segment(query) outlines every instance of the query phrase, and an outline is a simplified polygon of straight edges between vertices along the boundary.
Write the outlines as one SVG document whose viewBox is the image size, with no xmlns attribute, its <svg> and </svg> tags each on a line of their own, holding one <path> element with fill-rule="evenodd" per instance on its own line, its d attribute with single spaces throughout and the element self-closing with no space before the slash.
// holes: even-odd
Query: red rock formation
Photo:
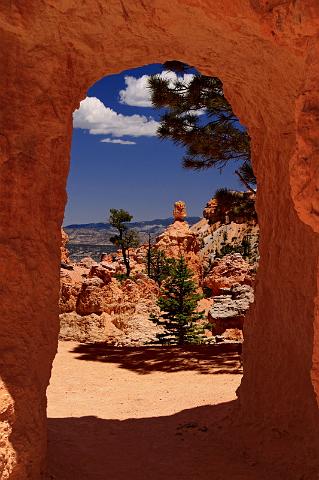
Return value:
<svg viewBox="0 0 319 480">
<path fill-rule="evenodd" d="M 218 204 L 217 200 L 214 198 L 213 198 L 209 200 L 206 205 L 203 212 L 203 217 L 211 224 L 215 223 L 220 220 L 216 218 L 215 219 L 215 214 Z"/>
<path fill-rule="evenodd" d="M 200 245 L 196 234 L 192 232 L 187 222 L 183 220 L 186 216 L 186 208 L 184 202 L 176 202 L 174 206 L 174 216 L 175 220 L 157 239 L 155 245 L 156 248 L 163 251 L 168 258 L 177 258 L 183 256 L 194 273 L 194 277 L 200 285 L 202 277 L 202 264 L 199 255 Z"/>
<path fill-rule="evenodd" d="M 100 264 L 93 265 L 90 269 L 89 274 L 88 272 L 88 277 L 92 278 L 93 277 L 97 277 L 101 279 L 103 283 L 103 284 L 107 284 L 111 282 L 112 278 L 112 271 L 107 264 L 100 263 Z"/>
<path fill-rule="evenodd" d="M 74 311 L 60 314 L 60 332 L 59 337 L 63 340 L 68 340 L 82 342 L 100 342 L 104 340 L 107 331 L 108 336 L 118 331 L 117 329 L 110 320 L 110 316 L 106 314 L 96 315 L 97 314 L 92 314 L 85 316 L 80 316 Z"/>
<path fill-rule="evenodd" d="M 69 275 L 64 273 L 61 276 L 61 281 L 60 294 L 59 305 L 61 313 L 71 312 L 76 310 L 77 297 L 81 288 L 81 283 L 73 283 Z"/>
<path fill-rule="evenodd" d="M 129 254 L 131 270 L 132 274 L 141 273 L 145 273 L 146 266 L 147 246 L 142 244 L 140 247 L 133 249 L 129 249 Z M 117 274 L 126 273 L 126 269 L 123 261 L 123 257 L 121 251 L 119 250 L 110 254 L 103 254 L 100 264 L 111 272 Z"/>
<path fill-rule="evenodd" d="M 173 213 L 174 221 L 184 221 L 187 216 L 186 205 L 184 201 L 176 201 L 174 204 L 174 208 Z"/>
<path fill-rule="evenodd" d="M 105 341 L 118 344 L 141 344 L 154 340 L 156 333 L 160 330 L 149 319 L 151 313 L 158 313 L 159 309 L 156 304 L 159 292 L 157 284 L 145 275 L 134 271 L 134 279 L 128 279 L 120 283 L 113 275 L 121 268 L 117 262 L 108 263 L 104 261 L 89 268 L 83 267 L 82 262 L 73 265 L 73 271 L 61 270 L 60 313 L 60 338 L 68 340 L 89 341 Z M 86 260 L 84 264 L 91 264 Z"/>
<path fill-rule="evenodd" d="M 244 260 L 239 253 L 226 255 L 220 259 L 215 260 L 209 272 L 205 277 L 203 282 L 204 286 L 210 289 L 213 295 L 220 295 L 222 289 L 232 287 L 233 285 L 240 284 L 253 285 L 254 280 L 254 276 L 252 273 L 252 268 L 250 264 Z"/>
<path fill-rule="evenodd" d="M 61 262 L 66 264 L 70 262 L 68 248 L 67 250 L 68 236 L 62 228 L 61 230 L 62 241 L 61 248 Z"/>
<path fill-rule="evenodd" d="M 158 288 L 154 281 L 141 274 L 140 278 L 134 280 L 128 279 L 121 283 L 115 279 L 105 283 L 99 277 L 95 276 L 87 279 L 83 282 L 77 299 L 76 308 L 76 312 L 81 315 L 89 315 L 92 313 L 100 314 L 105 313 L 113 314 L 117 313 L 131 315 L 135 310 L 136 305 L 141 299 L 146 300 L 151 299 L 155 305 L 158 293 Z"/>
<path fill-rule="evenodd" d="M 28 0 L 17 2 L 2 1 L 0 11 L 1 65 L 6 65 L 0 78 L 1 104 L 0 129 L 0 197 L 1 227 L 0 258 L 2 286 L 0 290 L 1 318 L 0 348 L 2 371 L 0 398 L 4 398 L 0 429 L 2 453 L 0 471 L 3 478 L 39 480 L 44 467 L 46 436 L 46 390 L 57 345 L 61 226 L 66 199 L 65 185 L 69 167 L 72 113 L 93 83 L 106 74 L 170 58 L 182 60 L 197 67 L 202 73 L 219 76 L 223 80 L 225 93 L 243 124 L 247 126 L 252 142 L 253 165 L 258 179 L 257 210 L 261 232 L 260 261 L 255 303 L 245 329 L 244 376 L 240 391 L 239 412 L 236 417 L 243 427 L 238 445 L 246 452 L 249 432 L 259 432 L 251 450 L 255 461 L 265 460 L 287 480 L 315 476 L 318 467 L 319 327 L 318 262 L 319 253 L 318 174 L 319 47 L 318 32 L 319 6 L 317 0 L 182 0 L 131 1 Z"/>
</svg>

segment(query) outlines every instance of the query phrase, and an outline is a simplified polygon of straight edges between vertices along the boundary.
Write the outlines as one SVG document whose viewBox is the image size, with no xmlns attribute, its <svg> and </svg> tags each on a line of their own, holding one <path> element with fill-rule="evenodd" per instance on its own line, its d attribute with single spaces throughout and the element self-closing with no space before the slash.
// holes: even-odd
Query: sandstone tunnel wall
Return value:
<svg viewBox="0 0 319 480">
<path fill-rule="evenodd" d="M 225 92 L 242 123 L 246 125 L 252 138 L 253 162 L 258 180 L 257 208 L 261 230 L 261 261 L 256 292 L 256 301 L 246 326 L 244 357 L 245 373 L 239 396 L 240 421 L 244 429 L 256 429 L 260 435 L 260 451 L 266 445 L 271 431 L 279 432 L 292 457 L 297 455 L 303 463 L 312 465 L 318 452 L 318 412 L 316 397 L 319 393 L 318 234 L 318 148 L 319 76 L 318 45 L 319 7 L 316 0 L 112 0 L 106 2 L 98 0 L 3 0 L 0 7 L 1 102 L 0 115 L 0 287 L 1 317 L 0 350 L 1 372 L 1 439 L 0 476 L 4 479 L 39 479 L 44 467 L 46 445 L 45 394 L 57 345 L 60 233 L 66 199 L 65 187 L 68 172 L 73 112 L 92 84 L 105 75 L 144 64 L 179 59 L 195 66 L 202 72 L 220 77 L 224 83 Z"/>
</svg>

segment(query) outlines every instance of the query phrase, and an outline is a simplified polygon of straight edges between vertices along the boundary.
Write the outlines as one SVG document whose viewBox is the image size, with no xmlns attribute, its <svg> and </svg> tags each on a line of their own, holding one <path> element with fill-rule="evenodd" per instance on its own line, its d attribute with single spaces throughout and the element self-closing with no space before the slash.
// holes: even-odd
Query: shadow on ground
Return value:
<svg viewBox="0 0 319 480">
<path fill-rule="evenodd" d="M 212 406 L 204 406 L 180 412 L 174 415 L 162 417 L 120 420 L 106 420 L 95 417 L 67 418 L 49 418 L 48 468 L 49 472 L 48 479 L 67 480 L 221 480 L 274 480 L 278 478 L 273 470 L 271 476 L 251 459 L 251 452 L 244 450 L 239 437 L 230 432 L 231 426 L 230 417 L 236 401 Z"/>
<path fill-rule="evenodd" d="M 220 373 L 241 374 L 242 370 L 240 360 L 241 344 L 226 344 L 204 346 L 170 347 L 155 346 L 137 347 L 116 347 L 103 343 L 92 343 L 88 344 L 81 344 L 74 348 L 71 352 L 79 354 L 78 359 L 90 361 L 97 361 L 109 363 L 118 364 L 118 367 L 133 371 L 140 374 L 148 374 L 157 371 L 163 372 L 196 371 L 202 374 Z"/>
</svg>

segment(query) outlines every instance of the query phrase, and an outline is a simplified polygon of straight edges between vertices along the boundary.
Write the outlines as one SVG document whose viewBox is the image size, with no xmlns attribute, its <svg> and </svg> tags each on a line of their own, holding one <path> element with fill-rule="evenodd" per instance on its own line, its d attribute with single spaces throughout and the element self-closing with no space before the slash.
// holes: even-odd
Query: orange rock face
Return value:
<svg viewBox="0 0 319 480">
<path fill-rule="evenodd" d="M 155 282 L 145 276 L 141 276 L 141 278 L 135 281 L 128 279 L 121 283 L 114 279 L 106 284 L 100 278 L 95 276 L 84 281 L 78 296 L 76 306 L 76 312 L 81 315 L 89 315 L 92 313 L 100 314 L 105 313 L 113 314 L 118 313 L 119 315 L 124 314 L 128 316 L 135 312 L 136 305 L 140 299 L 146 300 L 149 299 L 155 304 L 157 297 L 158 289 Z"/>
<path fill-rule="evenodd" d="M 173 216 L 175 221 L 184 221 L 187 215 L 185 202 L 181 201 L 177 201 L 174 205 Z"/>
<path fill-rule="evenodd" d="M 213 198 L 208 201 L 204 210 L 203 213 L 204 218 L 208 220 L 210 223 L 214 223 L 217 221 L 219 221 L 215 218 L 215 214 L 218 204 L 217 200 L 214 198 Z"/>
<path fill-rule="evenodd" d="M 126 271 L 121 251 L 119 249 L 116 253 L 108 254 L 104 254 L 102 258 L 101 267 L 108 269 L 111 273 L 124 274 Z M 147 245 L 142 245 L 135 249 L 130 249 L 129 253 L 130 259 L 131 270 L 133 274 L 141 273 L 145 273 L 145 266 L 147 251 Z"/>
<path fill-rule="evenodd" d="M 61 248 L 61 262 L 65 263 L 69 263 L 70 261 L 69 257 L 69 253 L 67 249 L 68 236 L 62 228 L 61 230 L 62 241 Z"/>
<path fill-rule="evenodd" d="M 46 390 L 57 345 L 61 226 L 64 212 L 72 128 L 72 113 L 93 83 L 105 75 L 150 63 L 178 59 L 195 66 L 204 74 L 218 76 L 223 81 L 225 94 L 251 137 L 253 164 L 258 181 L 257 210 L 261 234 L 259 266 L 255 302 L 245 326 L 244 373 L 236 417 L 242 428 L 240 443 L 243 448 L 250 433 L 259 432 L 250 453 L 256 461 L 266 461 L 278 470 L 282 468 L 284 479 L 313 478 L 318 470 L 319 328 L 318 261 L 319 254 L 318 125 L 319 97 L 319 5 L 317 0 L 197 0 L 111 0 L 107 3 L 96 0 L 1 1 L 0 13 L 1 63 L 5 68 L 0 78 L 1 102 L 0 131 L 0 258 L 2 286 L 0 290 L 1 318 L 1 399 L 5 398 L 0 420 L 1 450 L 0 470 L 2 478 L 38 480 L 44 471 L 46 447 Z"/>
<path fill-rule="evenodd" d="M 59 302 L 60 312 L 63 313 L 71 312 L 76 310 L 77 297 L 79 293 L 81 288 L 81 282 L 74 283 L 68 274 L 61 272 L 61 284 L 60 297 Z"/>
<path fill-rule="evenodd" d="M 134 271 L 134 280 L 130 279 L 120 282 L 112 276 L 118 271 L 118 262 L 110 264 L 104 261 L 88 268 L 81 266 L 82 262 L 73 265 L 73 271 L 61 269 L 60 314 L 60 339 L 87 341 L 107 341 L 108 343 L 137 345 L 149 342 L 154 339 L 159 329 L 149 319 L 151 313 L 158 314 L 159 310 L 156 304 L 159 292 L 159 288 L 156 283 L 145 275 Z"/>
<path fill-rule="evenodd" d="M 200 249 L 198 238 L 191 230 L 187 222 L 178 220 L 174 220 L 176 221 L 171 225 L 158 237 L 155 245 L 158 249 L 163 251 L 168 258 L 177 258 L 183 255 L 189 267 L 194 273 L 194 277 L 200 284 L 202 276 L 202 266 L 200 258 L 198 254 Z"/>
<path fill-rule="evenodd" d="M 226 255 L 223 258 L 215 260 L 209 272 L 205 277 L 204 282 L 204 286 L 210 289 L 213 295 L 219 295 L 222 289 L 231 287 L 236 284 L 241 284 L 252 285 L 254 280 L 251 270 L 251 265 L 243 259 L 241 255 L 237 253 Z"/>
</svg>

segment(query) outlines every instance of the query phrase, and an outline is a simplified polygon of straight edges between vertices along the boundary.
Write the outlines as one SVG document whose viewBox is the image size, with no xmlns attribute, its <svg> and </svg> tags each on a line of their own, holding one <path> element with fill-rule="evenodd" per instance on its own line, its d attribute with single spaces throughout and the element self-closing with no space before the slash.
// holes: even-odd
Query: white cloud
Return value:
<svg viewBox="0 0 319 480">
<path fill-rule="evenodd" d="M 125 145 L 136 145 L 136 142 L 132 141 L 125 140 L 119 139 L 114 139 L 106 138 L 101 140 L 102 143 L 109 143 Z"/>
<path fill-rule="evenodd" d="M 125 76 L 125 80 L 126 88 L 119 91 L 120 98 L 120 102 L 131 106 L 146 107 L 152 107 L 150 92 L 148 88 L 148 82 L 149 76 L 144 74 L 141 78 L 137 78 L 130 76 Z"/>
<path fill-rule="evenodd" d="M 138 78 L 131 76 L 125 76 L 125 80 L 126 88 L 119 91 L 120 98 L 120 102 L 131 106 L 146 107 L 152 107 L 150 90 L 148 87 L 148 81 L 150 77 L 149 75 L 144 75 Z M 185 74 L 182 76 L 177 76 L 175 72 L 168 71 L 164 71 L 158 76 L 169 80 L 169 85 L 173 87 L 173 83 L 178 78 L 186 82 L 186 83 L 190 83 L 194 76 L 193 74 Z"/>
<path fill-rule="evenodd" d="M 109 134 L 115 137 L 120 137 L 127 135 L 135 137 L 144 136 L 155 136 L 159 123 L 152 118 L 135 114 L 136 115 L 126 116 L 116 112 L 110 108 L 105 106 L 97 97 L 88 97 L 80 103 L 80 108 L 74 111 L 73 116 L 73 128 L 88 129 L 90 134 L 96 135 L 103 134 Z"/>
<path fill-rule="evenodd" d="M 200 116 L 206 114 L 207 111 L 206 108 L 200 108 L 202 109 L 192 110 L 190 112 L 186 112 L 189 113 L 193 115 Z M 182 114 L 185 115 L 186 115 L 186 113 Z"/>
</svg>

